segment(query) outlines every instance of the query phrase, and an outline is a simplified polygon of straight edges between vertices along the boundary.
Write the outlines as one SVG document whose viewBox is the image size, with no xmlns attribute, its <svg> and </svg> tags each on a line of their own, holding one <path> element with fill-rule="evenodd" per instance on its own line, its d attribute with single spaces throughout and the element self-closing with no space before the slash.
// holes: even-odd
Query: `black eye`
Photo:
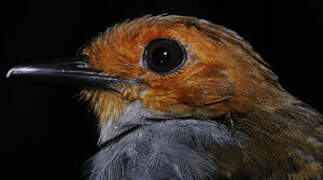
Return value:
<svg viewBox="0 0 323 180">
<path fill-rule="evenodd" d="M 167 37 L 161 37 L 152 40 L 146 44 L 143 54 L 143 63 L 144 65 L 147 69 L 156 73 L 163 74 L 168 74 L 173 72 L 180 68 L 185 62 L 186 60 L 186 52 L 184 46 L 177 40 Z"/>
</svg>

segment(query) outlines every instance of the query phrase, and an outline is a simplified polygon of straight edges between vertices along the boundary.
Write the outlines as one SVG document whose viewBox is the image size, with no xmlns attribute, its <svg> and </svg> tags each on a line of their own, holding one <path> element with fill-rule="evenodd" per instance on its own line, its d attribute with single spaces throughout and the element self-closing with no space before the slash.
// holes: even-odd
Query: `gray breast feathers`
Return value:
<svg viewBox="0 0 323 180">
<path fill-rule="evenodd" d="M 183 179 L 187 180 L 194 179 L 212 179 L 217 178 L 217 167 L 212 156 L 208 152 L 206 148 L 212 144 L 220 147 L 228 144 L 232 144 L 234 141 L 227 129 L 223 125 L 210 121 L 205 121 L 189 119 L 187 120 L 169 120 L 153 124 L 138 126 L 102 145 L 103 146 L 95 156 L 91 158 L 88 164 L 87 178 L 90 180 L 116 180 L 120 179 L 145 180 L 152 179 L 156 180 L 161 179 Z"/>
</svg>

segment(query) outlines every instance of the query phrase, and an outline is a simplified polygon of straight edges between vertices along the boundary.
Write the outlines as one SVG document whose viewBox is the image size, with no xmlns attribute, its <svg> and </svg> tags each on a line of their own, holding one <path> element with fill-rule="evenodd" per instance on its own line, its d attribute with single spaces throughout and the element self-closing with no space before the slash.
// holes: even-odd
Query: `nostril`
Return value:
<svg viewBox="0 0 323 180">
<path fill-rule="evenodd" d="M 83 68 L 91 68 L 91 67 L 88 63 L 80 61 L 76 62 L 75 63 L 76 67 Z"/>
</svg>

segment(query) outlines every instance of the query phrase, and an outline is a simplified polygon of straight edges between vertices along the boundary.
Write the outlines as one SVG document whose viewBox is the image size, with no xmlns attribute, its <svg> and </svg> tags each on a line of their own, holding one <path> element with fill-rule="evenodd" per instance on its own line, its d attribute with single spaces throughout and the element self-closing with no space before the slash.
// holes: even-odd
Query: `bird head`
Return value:
<svg viewBox="0 0 323 180">
<path fill-rule="evenodd" d="M 260 109 L 266 111 L 270 111 L 279 104 L 286 95 L 285 91 L 281 88 L 274 73 L 269 69 L 269 65 L 256 53 L 248 43 L 236 33 L 222 26 L 216 25 L 208 21 L 192 17 L 168 15 L 146 16 L 132 20 L 128 20 L 109 28 L 104 32 L 99 34 L 81 53 L 83 61 L 64 62 L 57 64 L 19 66 L 12 68 L 6 76 L 28 76 L 46 79 L 54 79 L 55 81 L 81 85 L 86 88 L 81 92 L 84 99 L 89 101 L 98 119 L 100 128 L 109 127 L 116 123 L 121 124 L 138 123 L 136 119 L 128 116 L 157 120 L 161 119 L 182 118 L 215 119 L 219 117 L 229 117 L 229 125 L 233 123 L 231 116 L 236 113 L 245 114 L 256 112 Z M 126 122 L 122 122 L 123 116 L 128 117 Z M 108 130 L 104 130 L 101 134 L 106 134 Z"/>
</svg>

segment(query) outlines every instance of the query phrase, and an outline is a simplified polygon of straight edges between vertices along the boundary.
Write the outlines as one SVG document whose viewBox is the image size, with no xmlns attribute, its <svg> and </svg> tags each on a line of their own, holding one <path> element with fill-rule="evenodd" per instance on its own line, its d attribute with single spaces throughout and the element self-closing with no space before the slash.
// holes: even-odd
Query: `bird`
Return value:
<svg viewBox="0 0 323 180">
<path fill-rule="evenodd" d="M 7 77 L 28 77 L 34 79 L 42 79 L 74 85 L 79 85 L 83 88 L 81 92 L 82 99 L 88 102 L 97 120 L 99 136 L 97 153 L 87 161 L 84 173 L 85 178 L 91 180 L 117 180 L 128 179 L 132 180 L 165 179 L 173 180 L 242 179 L 323 179 L 323 117 L 321 113 L 292 95 L 279 84 L 277 75 L 271 70 L 271 66 L 254 50 L 251 45 L 234 31 L 206 20 L 195 17 L 163 14 L 155 16 L 149 15 L 130 20 L 126 20 L 109 28 L 104 32 L 100 33 L 87 45 L 82 50 L 77 60 L 60 63 L 21 65 L 8 70 Z"/>
</svg>

